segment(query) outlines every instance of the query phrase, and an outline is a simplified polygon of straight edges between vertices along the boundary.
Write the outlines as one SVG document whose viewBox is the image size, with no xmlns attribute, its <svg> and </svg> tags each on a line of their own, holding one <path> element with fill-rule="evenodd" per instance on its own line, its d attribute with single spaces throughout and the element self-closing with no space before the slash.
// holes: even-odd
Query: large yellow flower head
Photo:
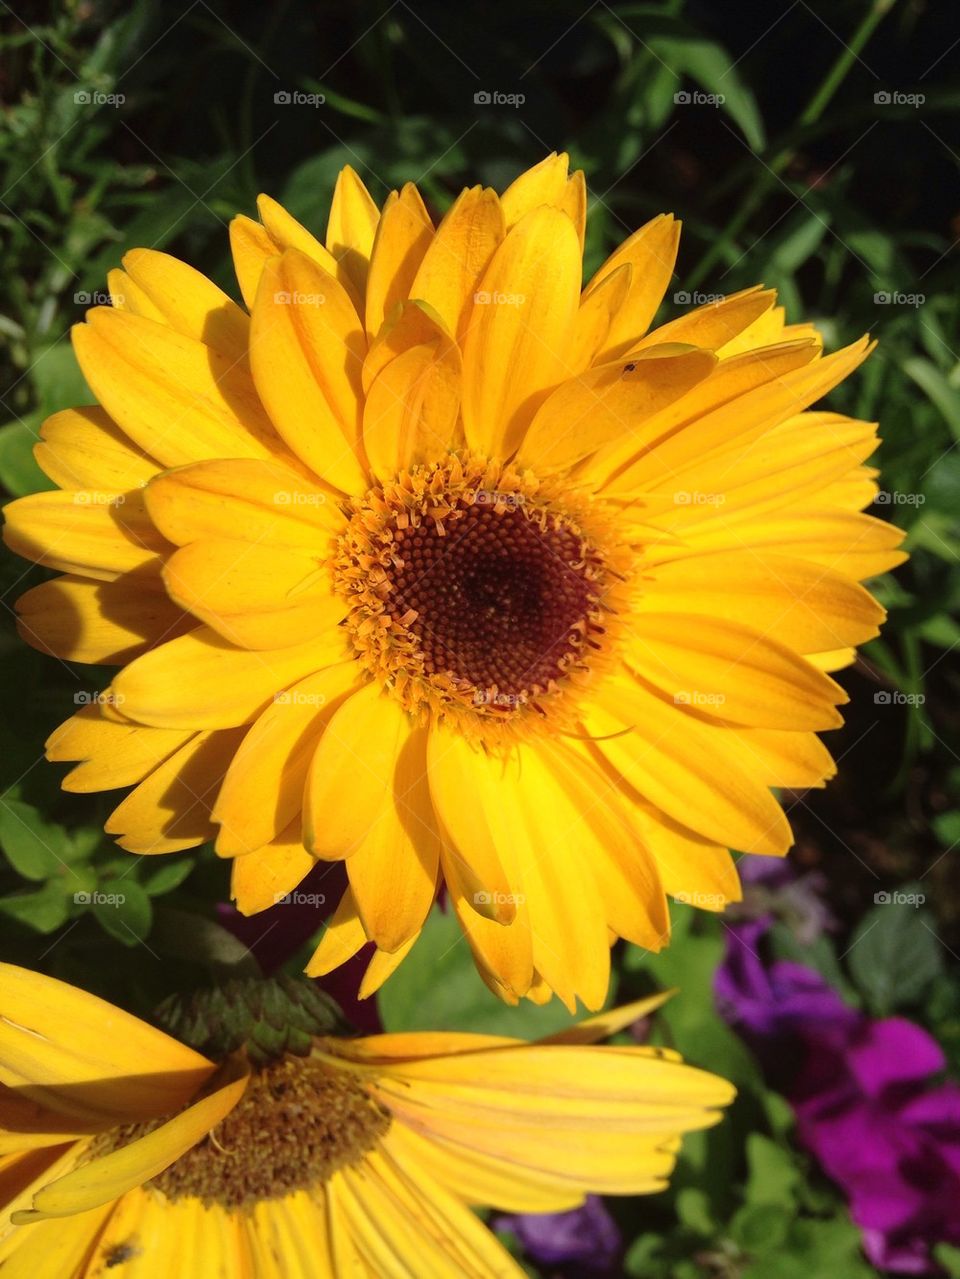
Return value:
<svg viewBox="0 0 960 1279">
<path fill-rule="evenodd" d="M 489 1205 L 513 1212 L 552 1212 L 579 1205 L 587 1192 L 636 1195 L 662 1189 L 673 1168 L 682 1133 L 712 1126 L 734 1094 L 730 1085 L 659 1048 L 598 1045 L 660 1000 L 603 1014 L 541 1044 L 476 1034 L 408 1033 L 346 1039 L 323 1031 L 331 1013 L 311 984 L 234 985 L 174 1017 L 199 1041 L 232 1051 L 221 1064 L 86 992 L 23 969 L 0 964 L 0 1271 L 5 1279 L 204 1279 L 236 1275 L 312 1279 L 369 1275 L 498 1279 L 525 1274 L 468 1207 Z"/>
<path fill-rule="evenodd" d="M 13 549 L 66 573 L 21 600 L 23 636 L 65 659 L 122 665 L 108 692 L 52 735 L 49 758 L 82 762 L 65 779 L 71 791 L 135 787 L 106 823 L 122 847 L 140 854 L 185 849 L 210 839 L 234 863 L 233 892 L 242 911 L 258 911 L 295 886 L 318 859 L 344 859 L 350 886 L 308 971 L 323 974 L 371 941 L 378 947 L 363 989 L 374 990 L 413 944 L 442 880 L 487 982 L 505 999 L 559 997 L 598 1008 L 607 992 L 610 942 L 618 936 L 654 949 L 668 936 L 666 893 L 712 909 L 739 895 L 730 850 L 781 854 L 791 831 L 771 788 L 819 786 L 835 769 L 815 732 L 839 726 L 843 692 L 827 674 L 877 631 L 883 612 L 858 581 L 900 562 L 898 531 L 859 512 L 873 499 L 874 425 L 810 408 L 866 357 L 866 339 L 826 356 L 812 326 L 790 325 L 762 287 L 714 301 L 647 332 L 674 269 L 679 224 L 662 215 L 633 234 L 582 288 L 585 183 L 554 154 L 499 195 L 477 186 L 462 193 L 436 228 L 412 184 L 377 207 L 352 169 L 339 175 L 324 246 L 271 199 L 260 198 L 261 223 L 238 217 L 230 234 L 244 310 L 193 269 L 157 251 L 134 250 L 109 281 L 115 305 L 94 309 L 74 332 L 75 352 L 100 405 L 57 414 L 45 424 L 37 459 L 63 491 L 27 497 L 9 507 L 6 537 Z"/>
</svg>

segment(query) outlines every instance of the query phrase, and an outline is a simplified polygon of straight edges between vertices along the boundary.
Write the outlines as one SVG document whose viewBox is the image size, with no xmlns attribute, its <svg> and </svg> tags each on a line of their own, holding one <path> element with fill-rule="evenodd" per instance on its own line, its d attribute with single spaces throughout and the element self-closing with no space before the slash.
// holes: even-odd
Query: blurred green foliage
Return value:
<svg viewBox="0 0 960 1279">
<path fill-rule="evenodd" d="M 337 170 L 353 163 L 378 199 L 405 180 L 417 180 L 436 213 L 467 183 L 501 185 L 556 147 L 586 170 L 591 197 L 586 270 L 650 215 L 670 208 L 686 221 L 678 273 L 661 319 L 697 299 L 763 282 L 779 289 L 791 320 L 814 319 L 832 347 L 870 331 L 880 348 L 831 404 L 882 424 L 882 499 L 873 512 L 908 528 L 911 563 L 877 586 L 891 616 L 883 635 L 845 679 L 852 695 L 847 728 L 830 741 L 842 770 L 826 794 L 792 802 L 799 858 L 826 871 L 841 938 L 801 949 L 786 929 L 774 934 L 782 955 L 810 964 L 879 1016 L 898 1009 L 930 1026 L 960 1068 L 960 987 L 938 939 L 960 946 L 955 845 L 960 841 L 960 733 L 957 719 L 960 483 L 960 305 L 956 281 L 960 209 L 960 86 L 954 69 L 960 19 L 953 6 L 871 0 L 767 6 L 553 0 L 466 10 L 435 0 L 346 6 L 286 0 L 271 6 L 72 0 L 0 12 L 0 221 L 4 266 L 0 281 L 0 483 L 14 496 L 47 486 L 30 453 L 40 423 L 52 410 L 91 400 L 66 340 L 127 248 L 143 245 L 175 251 L 233 292 L 225 226 L 264 189 L 321 232 Z M 44 574 L 5 553 L 0 563 L 0 954 L 94 988 L 142 1012 L 202 972 L 243 969 L 250 957 L 213 919 L 212 905 L 227 895 L 225 869 L 209 851 L 160 859 L 131 859 L 100 833 L 111 799 L 60 793 L 57 769 L 40 762 L 45 735 L 106 683 L 108 674 L 53 661 L 25 648 L 12 631 L 13 601 Z M 740 1086 L 731 1122 L 688 1142 L 678 1179 L 663 1197 L 616 1207 L 630 1243 L 624 1270 L 632 1276 L 853 1279 L 869 1273 L 840 1199 L 791 1143 L 789 1110 L 712 1007 L 711 977 L 722 950 L 722 923 L 680 912 L 673 948 L 658 957 L 618 952 L 619 997 L 676 984 L 684 988 L 657 1020 L 656 1034 Z M 461 1028 L 522 1035 L 545 1034 L 570 1020 L 561 1008 L 506 1010 L 482 987 L 452 922 L 436 911 L 419 945 L 379 998 L 387 1028 Z M 926 896 L 923 910 L 873 903 L 876 892 L 894 886 Z M 954 1249 L 940 1257 L 947 1272 L 960 1274 Z M 497 93 L 524 99 L 510 106 L 483 99 Z M 315 107 L 291 100 L 297 93 L 325 99 Z"/>
</svg>

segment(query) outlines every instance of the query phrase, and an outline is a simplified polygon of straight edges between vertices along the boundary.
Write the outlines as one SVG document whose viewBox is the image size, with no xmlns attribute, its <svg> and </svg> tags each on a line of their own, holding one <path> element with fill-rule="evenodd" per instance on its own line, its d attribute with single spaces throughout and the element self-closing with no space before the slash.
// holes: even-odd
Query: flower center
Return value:
<svg viewBox="0 0 960 1279">
<path fill-rule="evenodd" d="M 359 1161 L 385 1135 L 391 1120 L 352 1073 L 328 1066 L 312 1058 L 286 1057 L 253 1074 L 241 1100 L 213 1131 L 149 1183 L 169 1199 L 197 1198 L 206 1205 L 218 1204 L 232 1210 L 314 1187 L 328 1180 L 338 1170 Z M 133 1133 L 127 1128 L 112 1136 L 116 1146 L 144 1133 L 144 1126 L 137 1125 Z"/>
<path fill-rule="evenodd" d="M 402 695 L 411 710 L 425 704 L 441 710 L 466 707 L 484 717 L 514 718 L 528 707 L 545 715 L 545 704 L 576 671 L 586 671 L 586 657 L 600 648 L 605 629 L 602 605 L 607 584 L 603 557 L 572 515 L 544 495 L 535 479 L 512 468 L 451 458 L 445 463 L 416 468 L 372 492 L 354 505 L 337 564 L 338 585 L 354 604 L 349 622 L 355 647 L 372 671 Z"/>
</svg>

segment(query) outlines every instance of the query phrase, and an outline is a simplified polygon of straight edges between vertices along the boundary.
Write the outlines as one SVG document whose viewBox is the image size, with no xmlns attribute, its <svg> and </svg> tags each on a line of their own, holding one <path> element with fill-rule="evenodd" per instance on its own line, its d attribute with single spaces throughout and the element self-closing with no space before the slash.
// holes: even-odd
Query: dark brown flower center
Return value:
<svg viewBox="0 0 960 1279">
<path fill-rule="evenodd" d="M 473 696 L 477 704 L 507 710 L 545 691 L 558 681 L 600 627 L 590 622 L 600 601 L 596 570 L 579 536 L 550 517 L 503 501 L 477 502 L 451 512 L 441 526 L 431 520 L 395 531 L 393 566 L 384 603 L 387 614 L 417 637 L 425 677 L 444 675 Z"/>
<path fill-rule="evenodd" d="M 253 1074 L 240 1102 L 208 1135 L 149 1183 L 172 1201 L 189 1197 L 234 1210 L 322 1184 L 341 1168 L 356 1163 L 377 1144 L 389 1127 L 390 1118 L 353 1074 L 309 1058 L 287 1057 Z M 129 1142 L 157 1125 L 137 1125 L 111 1134 L 113 1148 Z"/>
</svg>

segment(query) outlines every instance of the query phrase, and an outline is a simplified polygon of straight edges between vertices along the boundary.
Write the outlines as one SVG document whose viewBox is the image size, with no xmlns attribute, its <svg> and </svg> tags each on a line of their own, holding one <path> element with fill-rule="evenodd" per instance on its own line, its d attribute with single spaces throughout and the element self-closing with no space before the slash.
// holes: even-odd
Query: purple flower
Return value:
<svg viewBox="0 0 960 1279">
<path fill-rule="evenodd" d="M 777 961 L 768 967 L 760 955 L 769 921 L 761 919 L 738 922 L 729 928 L 725 961 L 716 972 L 714 987 L 718 1008 L 725 1020 L 742 1030 L 759 1049 L 763 1047 L 755 1041 L 796 1035 L 808 1028 L 829 1025 L 844 1025 L 856 1020 L 857 1015 L 819 973 L 805 966 L 788 961 Z"/>
<path fill-rule="evenodd" d="M 851 1215 L 861 1229 L 866 1253 L 875 1266 L 900 1273 L 924 1274 L 937 1271 L 928 1251 L 934 1242 L 960 1243 L 960 1087 L 952 1082 L 931 1086 L 931 1078 L 943 1070 L 945 1061 L 938 1044 L 921 1028 L 899 1017 L 878 1021 L 862 1015 L 851 1033 L 845 1035 L 813 1034 L 806 1037 L 807 1058 L 792 1099 L 797 1116 L 799 1140 L 817 1156 L 825 1171 L 842 1186 L 850 1202 Z"/>
<path fill-rule="evenodd" d="M 770 916 L 740 919 L 728 928 L 726 956 L 715 978 L 715 994 L 720 1015 L 739 1029 L 795 1108 L 798 1138 L 844 1191 L 870 1261 L 880 1269 L 905 1274 L 938 1273 L 930 1249 L 938 1242 L 960 1245 L 960 1085 L 932 1082 L 946 1065 L 940 1046 L 921 1028 L 902 1018 L 876 1020 L 846 1005 L 818 972 L 796 963 L 764 960 L 765 934 L 772 920 Z"/>
<path fill-rule="evenodd" d="M 564 1212 L 544 1214 L 520 1214 L 499 1216 L 494 1223 L 497 1229 L 515 1234 L 530 1258 L 542 1266 L 569 1265 L 593 1271 L 611 1270 L 621 1251 L 621 1237 L 615 1222 L 599 1197 L 590 1195 L 581 1207 Z"/>
</svg>

